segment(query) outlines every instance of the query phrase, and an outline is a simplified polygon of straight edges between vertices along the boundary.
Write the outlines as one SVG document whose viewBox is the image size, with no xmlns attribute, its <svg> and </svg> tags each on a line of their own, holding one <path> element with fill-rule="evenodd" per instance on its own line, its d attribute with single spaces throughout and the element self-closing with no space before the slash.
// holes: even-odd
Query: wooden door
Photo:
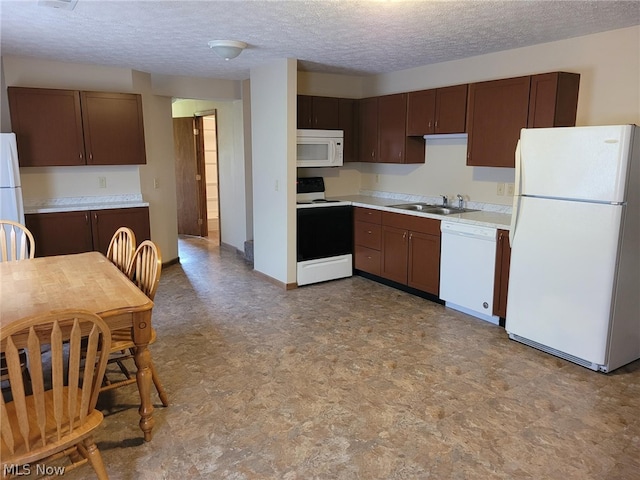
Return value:
<svg viewBox="0 0 640 480">
<path fill-rule="evenodd" d="M 203 158 L 203 144 L 202 135 L 195 134 L 199 125 L 201 131 L 201 117 L 173 118 L 174 146 L 176 177 L 176 188 L 178 219 L 178 234 L 207 236 L 206 211 L 202 208 L 206 203 L 206 199 Z"/>
<path fill-rule="evenodd" d="M 84 139 L 88 165 L 113 165 L 146 164 L 146 159 L 141 95 L 136 94 L 108 93 L 98 92 L 81 92 L 82 118 L 84 133 Z"/>
<path fill-rule="evenodd" d="M 71 212 L 64 212 L 33 214 L 25 214 L 26 227 L 33 233 L 36 248 L 35 253 L 37 257 L 81 253 L 93 250 L 92 232 L 91 228 L 90 211 L 75 211 Z"/>
<path fill-rule="evenodd" d="M 440 235 L 432 235 L 416 232 L 409 232 L 408 260 L 408 285 L 415 288 L 435 295 L 439 295 L 440 258 Z"/>
<path fill-rule="evenodd" d="M 468 84 L 460 85 L 442 88 L 437 89 L 435 108 L 435 134 L 441 134 L 464 133 L 466 130 L 467 94 Z"/>
<path fill-rule="evenodd" d="M 80 92 L 71 90 L 41 89 L 34 88 L 8 87 L 8 95 L 12 128 L 16 135 L 19 161 L 21 167 L 32 166 L 62 166 L 85 165 L 85 161 L 80 100 Z"/>
<path fill-rule="evenodd" d="M 514 167 L 515 161 L 515 148 L 520 135 L 520 130 L 527 126 L 529 100 L 530 76 L 506 79 L 476 83 L 469 85 L 469 96 L 467 122 L 468 142 L 467 165 L 476 166 Z"/>
<path fill-rule="evenodd" d="M 408 267 L 407 262 L 408 258 L 407 254 L 408 250 L 408 234 L 407 230 L 388 226 L 382 226 L 382 247 L 381 270 L 381 277 L 407 285 L 407 273 Z"/>
</svg>

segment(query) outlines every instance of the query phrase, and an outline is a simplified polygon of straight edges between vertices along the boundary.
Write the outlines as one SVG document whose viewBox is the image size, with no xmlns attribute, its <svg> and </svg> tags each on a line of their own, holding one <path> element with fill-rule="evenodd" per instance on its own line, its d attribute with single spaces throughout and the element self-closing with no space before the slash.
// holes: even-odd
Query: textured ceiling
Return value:
<svg viewBox="0 0 640 480">
<path fill-rule="evenodd" d="M 41 6 L 36 0 L 0 0 L 1 29 L 0 34 L 2 54 L 129 68 L 151 73 L 232 79 L 247 79 L 251 67 L 267 63 L 277 58 L 298 58 L 300 70 L 359 75 L 368 75 L 399 70 L 621 28 L 640 24 L 640 1 L 616 1 L 602 0 L 580 1 L 515 0 L 507 1 L 374 1 L 227 1 L 79 0 L 72 11 Z M 246 41 L 250 46 L 236 59 L 226 62 L 209 49 L 207 42 L 216 38 Z"/>
</svg>

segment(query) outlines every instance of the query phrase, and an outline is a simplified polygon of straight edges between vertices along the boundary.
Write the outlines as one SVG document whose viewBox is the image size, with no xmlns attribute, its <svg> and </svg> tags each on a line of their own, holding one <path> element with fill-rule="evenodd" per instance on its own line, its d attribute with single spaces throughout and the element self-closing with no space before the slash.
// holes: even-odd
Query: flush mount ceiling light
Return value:
<svg viewBox="0 0 640 480">
<path fill-rule="evenodd" d="M 229 60 L 238 56 L 247 46 L 245 42 L 230 40 L 216 40 L 208 42 L 209 47 L 215 51 L 218 55 L 226 60 Z"/>
</svg>

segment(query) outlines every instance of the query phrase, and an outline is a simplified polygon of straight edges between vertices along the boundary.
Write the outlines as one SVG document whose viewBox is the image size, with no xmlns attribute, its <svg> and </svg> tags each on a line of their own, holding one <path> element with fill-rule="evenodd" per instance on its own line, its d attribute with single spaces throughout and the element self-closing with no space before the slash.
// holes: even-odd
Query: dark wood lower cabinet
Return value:
<svg viewBox="0 0 640 480">
<path fill-rule="evenodd" d="M 439 292 L 440 257 L 440 220 L 386 212 L 382 212 L 381 277 L 437 296 Z"/>
<path fill-rule="evenodd" d="M 503 318 L 506 317 L 509 274 L 511 250 L 509 240 L 509 235 L 507 230 L 498 230 L 498 238 L 496 254 L 494 285 L 493 314 Z"/>
<path fill-rule="evenodd" d="M 150 238 L 149 212 L 147 207 L 128 208 L 30 214 L 25 215 L 26 226 L 34 235 L 37 257 L 79 253 L 90 251 L 99 251 L 105 254 L 111 238 L 117 229 L 122 226 L 127 226 L 135 232 L 137 243 Z"/>
</svg>

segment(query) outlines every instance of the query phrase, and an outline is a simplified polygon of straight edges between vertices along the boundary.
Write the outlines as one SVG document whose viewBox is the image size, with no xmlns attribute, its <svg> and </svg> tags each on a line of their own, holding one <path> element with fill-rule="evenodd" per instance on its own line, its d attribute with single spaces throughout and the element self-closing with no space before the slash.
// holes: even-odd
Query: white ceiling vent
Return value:
<svg viewBox="0 0 640 480">
<path fill-rule="evenodd" d="M 73 10 L 76 5 L 78 0 L 38 0 L 38 6 L 68 10 Z"/>
</svg>

